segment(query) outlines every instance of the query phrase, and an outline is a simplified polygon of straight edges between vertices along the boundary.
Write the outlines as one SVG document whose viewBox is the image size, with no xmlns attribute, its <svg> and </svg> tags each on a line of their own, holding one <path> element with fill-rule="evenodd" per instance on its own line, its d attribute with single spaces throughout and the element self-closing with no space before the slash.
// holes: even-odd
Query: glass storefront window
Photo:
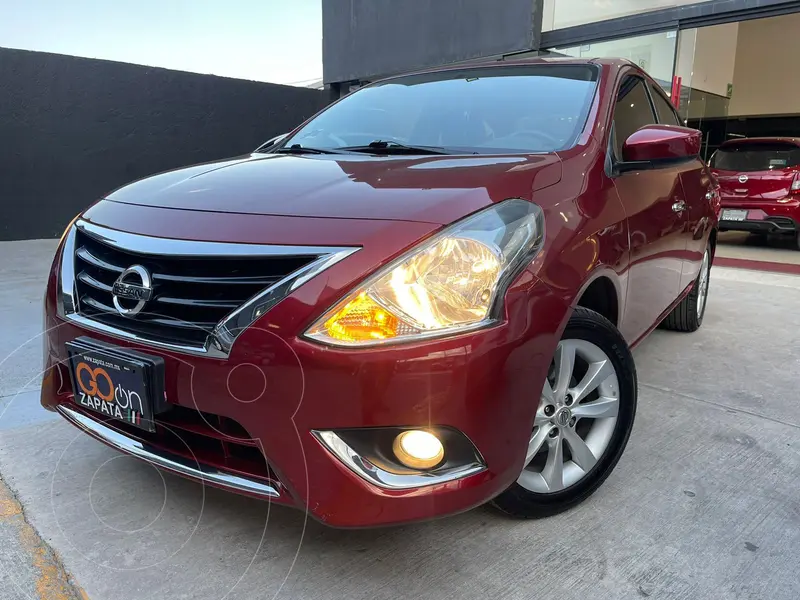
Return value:
<svg viewBox="0 0 800 600">
<path fill-rule="evenodd" d="M 733 86 L 738 43 L 739 23 L 731 23 L 695 29 L 684 30 L 680 32 L 676 73 L 681 79 L 681 93 L 680 112 L 683 117 L 700 122 L 705 119 L 726 117 L 729 111 L 730 97 Z"/>
<path fill-rule="evenodd" d="M 671 90 L 676 51 L 677 32 L 672 31 L 584 45 L 550 50 L 550 53 L 576 57 L 597 58 L 627 58 L 640 66 L 664 88 L 668 94 Z"/>
<path fill-rule="evenodd" d="M 543 31 L 548 31 L 591 23 L 662 9 L 697 3 L 711 0 L 545 0 L 543 11 Z"/>
</svg>

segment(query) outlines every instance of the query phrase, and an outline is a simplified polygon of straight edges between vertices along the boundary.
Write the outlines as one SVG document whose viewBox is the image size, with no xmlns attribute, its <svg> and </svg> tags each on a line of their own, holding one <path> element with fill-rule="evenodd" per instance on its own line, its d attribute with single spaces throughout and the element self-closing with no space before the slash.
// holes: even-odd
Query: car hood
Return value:
<svg viewBox="0 0 800 600">
<path fill-rule="evenodd" d="M 106 199 L 120 203 L 195 211 L 279 216 L 410 221 L 446 224 L 492 203 L 515 197 L 530 199 L 534 191 L 556 184 L 561 178 L 561 161 L 556 155 L 381 157 L 361 155 L 256 155 L 199 165 L 167 172 L 132 183 L 109 194 Z"/>
</svg>

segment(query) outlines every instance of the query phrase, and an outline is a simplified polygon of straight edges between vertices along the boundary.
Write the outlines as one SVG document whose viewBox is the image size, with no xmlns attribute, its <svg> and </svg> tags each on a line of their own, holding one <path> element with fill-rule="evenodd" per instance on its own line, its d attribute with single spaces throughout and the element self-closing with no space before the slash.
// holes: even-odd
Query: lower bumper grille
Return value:
<svg viewBox="0 0 800 600">
<path fill-rule="evenodd" d="M 233 474 L 279 488 L 278 479 L 269 467 L 259 442 L 251 438 L 239 423 L 231 419 L 175 405 L 167 412 L 155 417 L 156 432 L 152 433 L 139 429 L 121 421 L 107 419 L 84 410 L 72 402 L 68 409 L 126 437 L 139 442 L 152 454 L 178 457 L 190 465 L 195 465 L 201 468 L 211 467 L 225 473 Z"/>
</svg>

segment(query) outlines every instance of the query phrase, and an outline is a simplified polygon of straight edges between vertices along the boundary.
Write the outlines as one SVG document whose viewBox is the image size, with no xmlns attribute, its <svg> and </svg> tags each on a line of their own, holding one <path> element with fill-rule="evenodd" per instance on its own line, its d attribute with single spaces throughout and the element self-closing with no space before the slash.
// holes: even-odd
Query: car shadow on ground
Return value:
<svg viewBox="0 0 800 600">
<path fill-rule="evenodd" d="M 780 249 L 791 250 L 795 249 L 796 245 L 794 238 L 790 236 L 783 235 L 765 236 L 754 235 L 751 234 L 745 239 L 744 243 L 749 246 Z"/>
<path fill-rule="evenodd" d="M 277 593 L 281 586 L 289 586 L 297 592 L 306 586 L 341 586 L 341 597 L 352 597 L 356 589 L 370 597 L 368 588 L 383 589 L 385 585 L 403 591 L 405 578 L 415 578 L 414 588 L 436 572 L 449 574 L 441 584 L 448 589 L 458 580 L 458 572 L 481 571 L 488 567 L 486 554 L 497 557 L 502 549 L 486 542 L 486 536 L 493 536 L 497 542 L 503 539 L 502 530 L 526 531 L 532 541 L 545 545 L 547 536 L 541 529 L 507 518 L 488 507 L 479 507 L 465 513 L 435 520 L 399 526 L 367 529 L 335 529 L 316 521 L 304 511 L 212 488 L 164 473 L 165 488 L 170 496 L 168 506 L 177 507 L 177 514 L 168 510 L 150 527 L 160 535 L 187 535 L 188 529 L 182 524 L 187 506 L 194 511 L 202 503 L 194 541 L 189 539 L 174 557 L 165 557 L 169 563 L 183 563 L 209 557 L 208 541 L 213 539 L 214 551 L 223 556 L 240 555 L 229 565 L 234 568 L 224 586 L 247 589 L 251 586 Z M 153 500 L 144 488 L 154 480 L 153 467 L 126 459 L 124 477 L 144 492 L 143 496 Z M 102 536 L 110 548 L 146 548 L 137 534 L 127 544 L 107 528 Z M 134 495 L 127 506 L 137 503 Z"/>
<path fill-rule="evenodd" d="M 736 245 L 757 248 L 788 250 L 795 250 L 797 246 L 795 237 L 790 235 L 770 235 L 750 234 L 742 232 L 724 232 L 720 234 L 720 243 L 727 245 Z"/>
<path fill-rule="evenodd" d="M 172 493 L 178 495 L 176 501 L 186 505 L 196 504 L 199 497 L 204 496 L 203 518 L 215 522 L 219 517 L 233 518 L 240 523 L 242 529 L 251 531 L 250 541 L 257 543 L 264 532 L 270 544 L 286 547 L 296 546 L 301 539 L 303 548 L 312 551 L 333 543 L 338 551 L 347 550 L 358 552 L 368 551 L 370 545 L 376 543 L 383 544 L 391 542 L 396 549 L 403 549 L 403 539 L 414 538 L 412 546 L 417 547 L 421 540 L 419 536 L 435 535 L 443 527 L 458 527 L 463 524 L 485 526 L 489 521 L 494 525 L 513 521 L 488 506 L 481 506 L 460 514 L 409 524 L 371 528 L 359 528 L 339 529 L 331 527 L 317 520 L 306 510 L 248 497 L 209 487 L 168 474 L 163 475 L 170 480 L 169 486 Z M 142 470 L 148 469 L 148 465 L 141 465 Z"/>
<path fill-rule="evenodd" d="M 51 487 L 54 513 L 73 516 L 59 519 L 61 530 L 81 554 L 104 565 L 112 564 L 111 556 L 123 549 L 128 559 L 137 564 L 179 563 L 208 552 L 211 547 L 221 555 L 240 554 L 235 563 L 242 571 L 251 562 L 253 567 L 269 562 L 273 577 L 294 570 L 307 576 L 310 568 L 338 569 L 369 555 L 372 578 L 392 577 L 399 564 L 412 569 L 421 549 L 442 549 L 441 555 L 433 553 L 431 561 L 447 561 L 444 544 L 477 532 L 488 525 L 494 528 L 521 524 L 487 507 L 479 507 L 462 514 L 414 524 L 370 529 L 335 529 L 317 521 L 305 511 L 217 489 L 158 470 L 151 466 L 98 445 L 95 441 L 82 436 L 74 440 L 56 466 Z M 387 564 L 385 573 L 377 556 L 384 554 L 391 547 L 391 565 Z M 74 461 L 78 456 L 90 457 L 78 467 Z M 79 509 L 75 507 L 77 498 L 84 498 Z M 60 498 L 68 498 L 69 506 L 62 504 Z"/>
</svg>

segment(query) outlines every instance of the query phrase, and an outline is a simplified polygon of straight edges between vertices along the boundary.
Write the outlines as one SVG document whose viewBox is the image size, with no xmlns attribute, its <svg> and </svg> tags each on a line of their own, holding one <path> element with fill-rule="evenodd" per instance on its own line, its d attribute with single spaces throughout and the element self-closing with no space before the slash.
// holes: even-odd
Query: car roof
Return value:
<svg viewBox="0 0 800 600">
<path fill-rule="evenodd" d="M 779 143 L 790 144 L 800 147 L 800 138 L 794 137 L 786 137 L 778 136 L 776 137 L 763 137 L 739 138 L 725 141 L 720 146 L 720 148 L 752 144 Z"/>
<path fill-rule="evenodd" d="M 644 73 L 640 67 L 628 59 L 612 58 L 598 58 L 558 56 L 514 58 L 513 56 L 503 60 L 489 59 L 472 61 L 465 63 L 459 63 L 418 70 L 376 79 L 374 83 L 382 82 L 412 75 L 431 74 L 475 68 L 500 68 L 512 66 L 547 65 L 596 65 L 620 69 L 627 66 L 634 68 Z"/>
</svg>

